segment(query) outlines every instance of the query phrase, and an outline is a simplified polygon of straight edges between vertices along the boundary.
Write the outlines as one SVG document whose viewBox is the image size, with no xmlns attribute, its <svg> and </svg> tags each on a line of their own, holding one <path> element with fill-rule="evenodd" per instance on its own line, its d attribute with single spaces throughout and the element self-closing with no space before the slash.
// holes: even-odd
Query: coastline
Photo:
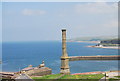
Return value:
<svg viewBox="0 0 120 81">
<path fill-rule="evenodd" d="M 85 46 L 88 47 L 97 48 L 101 48 L 114 49 L 120 49 L 120 47 L 106 46 L 108 47 L 102 46 Z M 97 44 L 101 42 L 99 41 L 67 41 L 70 42 L 78 42 L 91 43 L 96 43 Z"/>
<path fill-rule="evenodd" d="M 85 46 L 88 47 L 99 48 L 103 48 L 114 49 L 120 49 L 120 47 L 113 47 L 111 46 L 112 47 L 108 46 L 110 47 L 101 46 L 103 47 L 99 46 Z"/>
<path fill-rule="evenodd" d="M 80 42 L 91 43 L 100 43 L 100 41 L 66 41 L 69 42 Z"/>
</svg>

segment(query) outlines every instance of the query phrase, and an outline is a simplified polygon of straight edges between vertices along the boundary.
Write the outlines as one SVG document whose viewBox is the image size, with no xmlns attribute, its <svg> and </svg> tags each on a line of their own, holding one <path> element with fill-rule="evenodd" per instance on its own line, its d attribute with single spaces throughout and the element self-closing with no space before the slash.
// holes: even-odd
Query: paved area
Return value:
<svg viewBox="0 0 120 81">
<path fill-rule="evenodd" d="M 120 72 L 109 72 L 108 74 L 108 78 L 116 78 L 113 76 L 120 76 Z"/>
<path fill-rule="evenodd" d="M 104 77 L 99 80 L 100 81 L 106 81 L 106 77 Z"/>
<path fill-rule="evenodd" d="M 120 72 L 116 71 L 117 72 L 105 72 L 106 74 L 106 76 L 105 76 L 98 81 L 109 81 L 110 78 L 118 79 L 120 79 L 114 76 L 120 76 Z M 116 81 L 120 81 L 120 80 L 116 80 Z"/>
<path fill-rule="evenodd" d="M 15 78 L 15 81 L 35 81 L 28 76 L 29 75 L 24 74 L 20 74 L 19 76 Z"/>
</svg>

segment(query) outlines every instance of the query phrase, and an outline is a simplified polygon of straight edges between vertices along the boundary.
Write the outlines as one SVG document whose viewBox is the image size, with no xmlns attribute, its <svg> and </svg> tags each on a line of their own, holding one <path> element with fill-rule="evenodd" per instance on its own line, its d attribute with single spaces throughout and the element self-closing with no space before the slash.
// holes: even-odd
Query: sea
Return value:
<svg viewBox="0 0 120 81">
<path fill-rule="evenodd" d="M 62 54 L 62 42 L 60 41 L 42 41 L 38 42 L 6 42 L 2 43 L 2 71 L 9 72 L 17 72 L 30 65 L 34 65 L 32 66 L 35 67 L 39 66 L 42 62 L 43 61 L 45 62 L 45 66 L 51 68 L 53 74 L 60 73 L 60 67 L 61 63 L 60 58 Z M 70 68 L 71 73 L 81 73 L 85 72 L 100 71 L 118 70 L 118 61 L 113 61 L 105 60 L 107 61 L 100 60 L 102 61 L 96 60 L 84 60 L 80 61 L 73 61 L 69 62 Z M 67 42 L 67 52 L 69 56 L 92 56 L 99 55 L 97 56 L 104 55 L 118 55 L 118 49 L 114 49 L 98 48 L 94 48 L 86 47 L 92 45 L 96 45 L 96 43 L 78 42 Z"/>
</svg>

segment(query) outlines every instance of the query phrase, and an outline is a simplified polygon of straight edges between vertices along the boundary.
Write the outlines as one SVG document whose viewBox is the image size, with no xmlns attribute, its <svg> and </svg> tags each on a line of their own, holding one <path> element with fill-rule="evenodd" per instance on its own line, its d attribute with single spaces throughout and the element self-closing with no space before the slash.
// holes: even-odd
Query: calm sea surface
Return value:
<svg viewBox="0 0 120 81">
<path fill-rule="evenodd" d="M 5 71 L 15 72 L 20 70 L 26 67 L 31 64 L 34 66 L 38 66 L 44 60 L 47 67 L 53 68 L 52 69 L 53 73 L 59 73 L 60 71 L 60 56 L 62 55 L 61 42 L 53 41 L 49 41 L 51 42 L 45 41 L 47 42 L 31 42 L 7 43 L 3 43 L 2 52 L 2 70 Z M 103 71 L 114 70 L 118 70 L 118 61 L 94 61 L 90 60 L 92 61 L 74 61 L 70 62 L 70 67 L 71 73 L 89 72 L 94 71 Z M 116 49 L 111 49 L 95 48 L 91 48 L 85 47 L 91 45 L 96 45 L 93 43 L 84 43 L 72 42 L 68 42 L 67 45 L 67 51 L 70 57 L 71 56 L 86 56 L 103 55 L 118 55 L 118 50 Z"/>
</svg>

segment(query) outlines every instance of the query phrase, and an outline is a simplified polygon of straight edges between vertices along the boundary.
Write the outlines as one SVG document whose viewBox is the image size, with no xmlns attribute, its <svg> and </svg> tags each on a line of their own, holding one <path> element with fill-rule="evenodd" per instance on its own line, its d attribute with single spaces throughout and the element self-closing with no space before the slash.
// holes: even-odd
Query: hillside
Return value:
<svg viewBox="0 0 120 81">
<path fill-rule="evenodd" d="M 112 40 L 108 39 L 110 40 L 103 40 L 99 43 L 104 44 L 120 44 L 120 39 L 110 39 Z"/>
<path fill-rule="evenodd" d="M 97 36 L 95 37 L 81 37 L 69 39 L 66 41 L 99 41 L 106 40 L 117 39 L 119 37 L 115 36 Z"/>
</svg>

